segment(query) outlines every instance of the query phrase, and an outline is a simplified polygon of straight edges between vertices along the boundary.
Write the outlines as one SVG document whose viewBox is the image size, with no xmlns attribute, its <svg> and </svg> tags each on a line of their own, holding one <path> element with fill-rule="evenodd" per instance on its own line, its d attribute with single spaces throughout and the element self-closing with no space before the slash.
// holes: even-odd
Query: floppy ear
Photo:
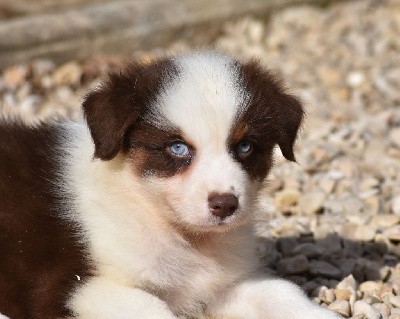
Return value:
<svg viewBox="0 0 400 319">
<path fill-rule="evenodd" d="M 267 69 L 263 68 L 258 61 L 253 60 L 242 65 L 242 75 L 246 91 L 249 95 L 249 101 L 248 110 L 252 109 L 253 117 L 257 117 L 258 120 L 253 122 L 263 121 L 263 125 L 262 129 L 266 134 L 265 138 L 270 139 L 279 146 L 285 158 L 291 161 L 296 161 L 293 150 L 298 131 L 302 122 L 304 114 L 303 107 L 297 98 L 287 93 L 282 83 L 277 76 Z"/>
<path fill-rule="evenodd" d="M 280 130 L 278 138 L 278 144 L 284 157 L 289 160 L 295 162 L 296 160 L 293 149 L 298 132 L 300 127 L 303 120 L 304 114 L 303 108 L 299 100 L 295 97 L 291 95 L 283 93 L 279 99 L 278 108 L 279 106 L 280 120 Z"/>
<path fill-rule="evenodd" d="M 128 131 L 145 113 L 161 87 L 163 81 L 166 76 L 171 74 L 172 66 L 172 61 L 165 59 L 146 64 L 142 63 L 132 62 L 119 71 L 110 72 L 107 79 L 95 90 L 88 94 L 83 104 L 84 115 L 86 119 L 95 147 L 94 157 L 104 160 L 110 160 L 115 157 L 122 148 L 125 137 Z"/>
</svg>

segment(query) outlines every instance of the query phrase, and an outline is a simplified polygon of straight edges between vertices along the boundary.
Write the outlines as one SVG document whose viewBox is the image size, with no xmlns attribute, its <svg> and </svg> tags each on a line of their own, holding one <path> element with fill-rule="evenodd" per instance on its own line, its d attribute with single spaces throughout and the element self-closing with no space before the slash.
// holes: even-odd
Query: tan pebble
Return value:
<svg viewBox="0 0 400 319">
<path fill-rule="evenodd" d="M 391 130 L 389 135 L 391 140 L 392 144 L 399 148 L 400 148 L 400 128 L 395 128 Z"/>
<path fill-rule="evenodd" d="M 311 192 L 300 196 L 299 205 L 301 212 L 307 215 L 312 215 L 316 213 L 322 209 L 326 197 L 325 193 L 321 192 Z"/>
<path fill-rule="evenodd" d="M 16 86 L 22 83 L 26 78 L 28 73 L 28 69 L 27 66 L 23 65 L 19 65 L 7 69 L 4 73 L 4 81 L 8 84 L 12 86 Z"/>
<path fill-rule="evenodd" d="M 395 308 L 400 308 L 400 296 L 396 296 L 392 295 L 390 297 L 389 295 L 389 300 L 393 306 L 397 307 Z"/>
<path fill-rule="evenodd" d="M 328 308 L 329 309 L 338 313 L 343 316 L 347 317 L 351 316 L 350 315 L 351 310 L 349 302 L 345 300 L 336 300 L 329 305 Z"/>
<path fill-rule="evenodd" d="M 353 314 L 356 315 L 363 315 L 368 319 L 380 319 L 381 316 L 378 310 L 374 308 L 369 304 L 366 302 L 362 300 L 359 300 L 355 302 L 354 306 L 354 310 Z"/>
<path fill-rule="evenodd" d="M 370 241 L 374 239 L 376 231 L 374 228 L 369 225 L 362 225 L 360 224 L 364 221 L 360 221 L 359 224 L 353 223 L 349 223 L 342 226 L 341 231 L 340 231 L 343 236 L 349 239 L 359 241 Z"/>
<path fill-rule="evenodd" d="M 298 190 L 290 189 L 286 189 L 284 190 L 276 193 L 275 198 L 275 203 L 278 208 L 281 209 L 296 205 L 298 202 L 300 197 L 300 193 Z"/>
<path fill-rule="evenodd" d="M 400 221 L 400 217 L 399 215 L 387 214 L 378 214 L 380 215 L 376 215 L 371 219 L 370 223 L 372 226 L 381 227 L 390 227 L 395 225 L 399 223 Z"/>
<path fill-rule="evenodd" d="M 350 289 L 351 291 L 355 291 L 356 289 L 357 284 L 353 276 L 353 275 L 350 274 L 350 275 L 346 277 L 340 282 L 339 283 L 336 287 L 338 289 Z"/>
<path fill-rule="evenodd" d="M 335 295 L 333 289 L 325 289 L 320 292 L 319 297 L 322 301 L 328 304 L 329 304 L 335 301 Z"/>
<path fill-rule="evenodd" d="M 392 199 L 392 203 L 391 208 L 392 208 L 392 212 L 397 215 L 400 215 L 400 196 L 397 196 Z"/>
<path fill-rule="evenodd" d="M 387 318 L 390 319 L 400 319 L 400 314 L 394 314 L 392 315 L 391 315 Z"/>
<path fill-rule="evenodd" d="M 372 305 L 374 306 L 373 307 L 378 310 L 381 314 L 381 315 L 386 317 L 390 315 L 390 309 L 386 304 L 382 303 L 376 303 Z"/>
<path fill-rule="evenodd" d="M 392 317 L 393 315 L 397 316 L 400 316 L 400 309 L 398 308 L 391 308 L 390 312 Z"/>
<path fill-rule="evenodd" d="M 55 71 L 53 76 L 53 80 L 56 85 L 72 85 L 79 84 L 82 74 L 82 68 L 75 62 L 69 62 L 61 66 Z"/>
<path fill-rule="evenodd" d="M 382 234 L 391 240 L 400 241 L 400 225 L 396 225 L 396 226 L 391 227 L 387 229 Z"/>
<path fill-rule="evenodd" d="M 335 289 L 335 295 L 337 300 L 349 300 L 352 293 L 351 290 L 347 289 Z"/>
<path fill-rule="evenodd" d="M 382 287 L 382 282 L 368 281 L 361 283 L 359 287 L 359 290 L 363 292 L 374 292 L 380 290 Z"/>
</svg>

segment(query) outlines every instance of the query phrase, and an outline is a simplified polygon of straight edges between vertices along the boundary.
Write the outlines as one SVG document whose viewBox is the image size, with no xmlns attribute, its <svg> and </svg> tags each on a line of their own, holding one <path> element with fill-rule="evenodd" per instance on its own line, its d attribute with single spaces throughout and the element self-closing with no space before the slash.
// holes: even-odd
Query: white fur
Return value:
<svg viewBox="0 0 400 319">
<path fill-rule="evenodd" d="M 177 81 L 166 87 L 157 100 L 155 110 L 149 120 L 155 122 L 163 120 L 179 128 L 188 140 L 197 147 L 196 158 L 189 171 L 170 178 L 140 177 L 135 175 L 130 162 L 121 154 L 110 161 L 93 160 L 94 146 L 86 125 L 69 123 L 64 128 L 63 145 L 63 192 L 69 193 L 66 203 L 75 213 L 65 212 L 65 218 L 69 218 L 80 224 L 82 238 L 89 246 L 89 257 L 97 270 L 97 274 L 71 294 L 68 306 L 80 318 L 151 318 L 169 319 L 179 315 L 196 318 L 334 319 L 339 317 L 312 304 L 297 287 L 284 281 L 264 279 L 250 279 L 257 271 L 258 263 L 256 259 L 252 220 L 252 210 L 259 185 L 251 182 L 239 164 L 233 161 L 226 147 L 226 141 L 236 118 L 246 105 L 246 95 L 241 91 L 238 76 L 229 59 L 223 56 L 205 53 L 175 61 L 181 73 Z M 230 192 L 239 197 L 239 211 L 221 223 L 208 212 L 207 197 L 210 192 Z"/>
</svg>

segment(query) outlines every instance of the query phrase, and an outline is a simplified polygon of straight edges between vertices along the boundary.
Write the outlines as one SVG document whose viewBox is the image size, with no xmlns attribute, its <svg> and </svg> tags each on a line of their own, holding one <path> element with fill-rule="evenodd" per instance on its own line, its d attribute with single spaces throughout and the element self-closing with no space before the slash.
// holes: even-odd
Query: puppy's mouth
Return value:
<svg viewBox="0 0 400 319">
<path fill-rule="evenodd" d="M 246 215 L 240 209 L 233 214 L 229 216 L 223 218 L 209 214 L 204 220 L 200 221 L 193 222 L 188 220 L 184 222 L 186 228 L 193 231 L 200 232 L 224 232 L 237 227 L 238 226 L 244 224 L 247 220 Z"/>
</svg>

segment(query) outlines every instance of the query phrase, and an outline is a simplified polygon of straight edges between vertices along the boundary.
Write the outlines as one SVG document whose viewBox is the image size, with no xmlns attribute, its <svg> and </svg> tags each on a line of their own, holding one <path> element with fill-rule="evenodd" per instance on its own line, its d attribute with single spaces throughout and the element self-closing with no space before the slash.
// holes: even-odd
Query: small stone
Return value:
<svg viewBox="0 0 400 319">
<path fill-rule="evenodd" d="M 23 82 L 26 78 L 28 74 L 28 67 L 25 65 L 19 65 L 17 66 L 11 67 L 7 69 L 4 73 L 4 80 L 6 84 L 12 87 L 15 87 Z"/>
<path fill-rule="evenodd" d="M 400 148 L 400 126 L 399 128 L 395 128 L 391 130 L 389 135 L 391 143 L 398 148 Z"/>
<path fill-rule="evenodd" d="M 390 309 L 386 304 L 382 303 L 376 303 L 372 305 L 377 310 L 378 310 L 381 315 L 385 317 L 388 317 L 390 314 Z"/>
<path fill-rule="evenodd" d="M 371 225 L 380 228 L 385 228 L 393 226 L 399 223 L 400 221 L 400 215 L 386 214 L 380 214 L 373 216 L 373 217 L 370 222 Z"/>
<path fill-rule="evenodd" d="M 296 190 L 292 189 L 284 189 L 283 191 L 276 193 L 275 198 L 275 203 L 278 208 L 282 210 L 295 205 L 297 204 L 300 197 L 300 192 Z"/>
<path fill-rule="evenodd" d="M 349 302 L 345 300 L 337 300 L 329 304 L 328 309 L 329 309 L 336 312 L 345 317 L 349 317 L 351 312 L 351 310 Z"/>
<path fill-rule="evenodd" d="M 68 62 L 60 67 L 55 71 L 53 76 L 53 80 L 56 85 L 75 85 L 79 84 L 82 74 L 82 70 L 78 63 L 74 62 Z"/>
<path fill-rule="evenodd" d="M 383 234 L 385 236 L 389 239 L 395 241 L 400 241 L 400 225 L 396 225 L 394 226 L 389 228 L 384 231 Z"/>
<path fill-rule="evenodd" d="M 335 289 L 334 292 L 337 300 L 346 300 L 348 301 L 350 299 L 352 292 L 351 290 L 347 289 Z"/>
<path fill-rule="evenodd" d="M 393 197 L 392 201 L 392 205 L 391 206 L 393 214 L 398 215 L 400 215 L 400 195 L 398 196 Z"/>
<path fill-rule="evenodd" d="M 335 234 L 329 234 L 329 235 L 322 239 L 318 241 L 316 245 L 320 247 L 325 255 L 331 255 L 336 254 L 342 250 L 342 241 L 340 237 Z"/>
<path fill-rule="evenodd" d="M 397 296 L 391 295 L 389 298 L 390 303 L 395 307 L 398 308 L 400 308 L 400 296 Z"/>
<path fill-rule="evenodd" d="M 387 318 L 390 319 L 400 319 L 400 314 L 392 314 Z"/>
<path fill-rule="evenodd" d="M 335 287 L 338 289 L 350 289 L 351 291 L 355 291 L 357 286 L 356 282 L 353 276 L 354 275 L 350 275 L 346 277 Z"/>
<path fill-rule="evenodd" d="M 289 238 L 281 238 L 280 241 L 279 239 L 277 244 L 278 248 L 285 257 L 294 255 L 292 254 L 293 251 L 296 247 L 298 244 L 296 239 L 291 237 L 287 237 Z"/>
<path fill-rule="evenodd" d="M 391 311 L 391 316 L 398 316 L 399 318 L 400 319 L 400 309 L 398 308 L 392 308 Z"/>
<path fill-rule="evenodd" d="M 369 225 L 358 225 L 353 223 L 349 223 L 344 225 L 343 225 L 341 229 L 341 234 L 345 237 L 352 240 L 359 241 L 370 241 L 374 239 L 375 235 L 376 232 L 374 228 Z"/>
<path fill-rule="evenodd" d="M 44 59 L 37 59 L 32 62 L 32 71 L 33 75 L 37 77 L 41 77 L 45 75 L 46 74 L 48 74 L 54 70 L 55 66 L 54 62 L 50 60 Z"/>
<path fill-rule="evenodd" d="M 381 316 L 379 311 L 373 307 L 365 301 L 361 300 L 355 301 L 353 315 L 363 315 L 367 318 L 365 319 L 380 319 Z"/>
<path fill-rule="evenodd" d="M 346 78 L 346 81 L 349 86 L 355 88 L 361 86 L 365 81 L 365 74 L 359 71 L 353 71 L 348 74 Z"/>
<path fill-rule="evenodd" d="M 366 282 L 361 283 L 359 287 L 359 290 L 363 292 L 375 292 L 381 289 L 382 287 L 382 283 L 380 282 L 368 281 L 364 281 Z"/>
<path fill-rule="evenodd" d="M 318 295 L 321 301 L 326 302 L 324 303 L 329 304 L 335 301 L 336 298 L 333 289 L 329 289 L 325 287 L 325 289 L 321 289 Z"/>
<path fill-rule="evenodd" d="M 335 266 L 338 266 L 340 269 L 342 273 L 342 276 L 346 276 L 350 275 L 353 271 L 356 265 L 356 260 L 353 258 L 346 258 L 342 261 L 340 262 Z"/>
<path fill-rule="evenodd" d="M 303 255 L 309 258 L 314 258 L 319 256 L 322 255 L 323 251 L 321 247 L 315 244 L 311 243 L 304 243 L 296 246 L 292 252 L 293 255 Z"/>
<path fill-rule="evenodd" d="M 306 257 L 301 255 L 299 255 L 294 257 L 284 258 L 278 262 L 277 267 L 276 267 L 278 271 L 284 275 L 290 275 L 299 274 L 308 271 L 310 266 L 308 261 Z"/>
<path fill-rule="evenodd" d="M 299 201 L 299 205 L 301 212 L 307 215 L 311 215 L 316 213 L 320 211 L 323 207 L 324 202 L 326 198 L 326 197 L 325 193 L 321 192 L 311 192 L 301 196 Z"/>
<path fill-rule="evenodd" d="M 360 191 L 362 191 L 364 192 L 374 188 L 378 187 L 380 182 L 379 181 L 379 180 L 373 177 L 370 177 L 365 179 L 360 183 L 359 187 Z"/>
<path fill-rule="evenodd" d="M 321 276 L 329 278 L 334 278 L 339 279 L 341 276 L 341 270 L 336 267 L 332 265 L 327 262 L 320 260 L 312 260 L 309 264 L 309 273 L 315 276 Z"/>
</svg>

